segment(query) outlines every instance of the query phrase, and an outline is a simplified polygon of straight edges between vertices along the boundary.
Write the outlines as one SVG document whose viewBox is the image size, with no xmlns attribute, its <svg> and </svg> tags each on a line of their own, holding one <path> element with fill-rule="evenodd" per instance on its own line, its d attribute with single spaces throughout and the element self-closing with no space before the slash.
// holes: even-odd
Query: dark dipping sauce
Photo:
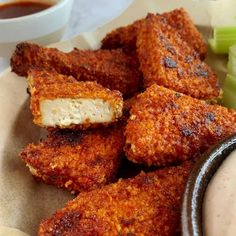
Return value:
<svg viewBox="0 0 236 236">
<path fill-rule="evenodd" d="M 20 17 L 33 14 L 44 10 L 52 6 L 52 4 L 48 3 L 33 2 L 27 1 L 16 1 L 18 2 L 13 2 L 2 4 L 0 4 L 0 19 L 6 19 Z"/>
</svg>

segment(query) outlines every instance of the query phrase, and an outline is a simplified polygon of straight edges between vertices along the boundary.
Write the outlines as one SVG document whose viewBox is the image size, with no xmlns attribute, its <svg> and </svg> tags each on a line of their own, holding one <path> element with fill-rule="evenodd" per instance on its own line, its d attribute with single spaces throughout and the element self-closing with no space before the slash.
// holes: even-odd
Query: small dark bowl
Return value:
<svg viewBox="0 0 236 236">
<path fill-rule="evenodd" d="M 181 217 L 182 225 L 182 236 L 203 236 L 202 211 L 202 207 L 204 195 L 208 184 L 215 173 L 222 163 L 232 151 L 236 149 L 236 133 L 234 135 L 225 140 L 221 142 L 217 145 L 212 148 L 198 160 L 188 180 L 186 187 L 182 205 L 182 213 Z"/>
</svg>

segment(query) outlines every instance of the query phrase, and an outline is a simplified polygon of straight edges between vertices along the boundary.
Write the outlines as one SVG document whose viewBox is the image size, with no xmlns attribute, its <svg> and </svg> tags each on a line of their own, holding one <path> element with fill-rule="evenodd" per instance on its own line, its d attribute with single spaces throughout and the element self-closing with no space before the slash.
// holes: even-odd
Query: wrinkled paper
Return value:
<svg viewBox="0 0 236 236">
<path fill-rule="evenodd" d="M 26 82 L 24 78 L 20 78 L 14 74 L 9 69 L 0 75 L 0 105 L 1 109 L 0 116 L 0 218 L 0 235 L 18 235 L 15 229 L 15 234 L 7 233 L 9 229 L 4 227 L 10 227 L 18 229 L 30 235 L 36 235 L 39 223 L 43 219 L 49 216 L 58 209 L 64 206 L 66 202 L 74 197 L 67 191 L 35 181 L 24 164 L 17 155 L 24 146 L 31 142 L 37 142 L 44 132 L 39 128 L 33 125 L 31 113 L 29 107 L 29 98 L 26 92 Z M 212 26 L 219 25 L 236 25 L 235 14 L 236 0 L 201 0 L 197 1 L 185 0 L 170 0 L 166 1 L 160 0 L 134 0 L 127 10 L 117 18 L 111 22 L 93 32 L 86 33 L 70 40 L 51 45 L 65 51 L 69 51 L 76 47 L 82 49 L 94 49 L 99 47 L 100 41 L 106 33 L 117 27 L 129 24 L 135 20 L 145 16 L 149 12 L 160 13 L 180 7 L 184 7 L 190 14 L 194 21 L 206 38 L 211 37 L 212 31 Z M 227 58 L 224 56 L 215 56 L 209 53 L 208 62 L 216 71 L 220 79 L 224 79 L 225 73 L 225 67 Z"/>
</svg>

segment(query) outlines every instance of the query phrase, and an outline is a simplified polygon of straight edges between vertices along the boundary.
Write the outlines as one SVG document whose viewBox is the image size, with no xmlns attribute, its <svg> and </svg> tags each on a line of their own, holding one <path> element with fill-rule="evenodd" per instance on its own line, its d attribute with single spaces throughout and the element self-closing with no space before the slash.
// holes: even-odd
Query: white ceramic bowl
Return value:
<svg viewBox="0 0 236 236">
<path fill-rule="evenodd" d="M 38 43 L 44 45 L 50 44 L 59 41 L 62 37 L 64 33 L 70 14 L 73 2 L 73 0 L 42 0 L 39 2 L 51 3 L 54 5 L 47 9 L 34 14 L 21 17 L 6 19 L 0 19 L 0 57 L 10 57 L 15 48 L 16 44 L 23 41 L 28 41 Z M 10 1 L 0 1 L 0 3 L 5 2 L 12 2 Z M 37 2 L 37 0 L 29 0 L 33 2 Z"/>
</svg>

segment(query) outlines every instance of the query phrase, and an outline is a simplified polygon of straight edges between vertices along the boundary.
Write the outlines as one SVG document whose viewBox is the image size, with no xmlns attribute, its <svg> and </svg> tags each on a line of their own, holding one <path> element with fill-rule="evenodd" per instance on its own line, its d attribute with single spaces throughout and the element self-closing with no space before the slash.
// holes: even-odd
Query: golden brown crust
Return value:
<svg viewBox="0 0 236 236">
<path fill-rule="evenodd" d="M 145 19 L 140 19 L 142 20 L 138 20 L 129 25 L 122 27 L 120 27 L 112 31 L 105 36 L 102 41 L 102 46 L 100 46 L 104 49 L 110 49 L 123 48 L 129 51 L 132 51 L 136 49 L 137 32 L 140 28 L 144 20 Z"/>
<path fill-rule="evenodd" d="M 36 93 L 42 88 L 52 84 L 59 83 L 57 84 L 70 83 L 74 83 L 78 81 L 73 77 L 71 76 L 64 76 L 60 74 L 53 70 L 49 70 L 34 68 L 35 69 L 30 69 L 28 72 L 27 81 L 30 94 L 34 94 L 36 91 Z"/>
<path fill-rule="evenodd" d="M 128 159 L 134 162 L 150 165 L 163 166 L 181 162 L 199 155 L 208 149 L 208 148 L 224 138 L 236 132 L 236 112 L 217 105 L 209 105 L 204 102 L 156 85 L 154 84 L 143 93 L 139 95 L 134 105 L 132 106 L 130 118 L 126 127 L 125 135 L 126 137 L 126 145 L 125 149 Z"/>
<path fill-rule="evenodd" d="M 31 102 L 30 106 L 34 117 L 34 123 L 42 127 L 45 127 L 42 121 L 42 116 L 41 112 L 40 107 L 41 102 L 45 100 L 52 100 L 60 98 L 79 99 L 77 98 L 101 99 L 109 103 L 113 109 L 114 115 L 109 123 L 117 121 L 122 115 L 123 103 L 123 99 L 121 93 L 118 91 L 112 91 L 108 89 L 103 87 L 95 82 L 88 82 L 76 81 L 73 77 L 61 75 L 55 72 L 51 72 L 44 70 L 33 70 L 31 69 L 28 74 L 28 82 L 31 94 Z M 85 123 L 79 124 L 72 124 L 65 126 L 59 126 L 62 128 L 87 128 L 93 125 L 89 120 Z"/>
<path fill-rule="evenodd" d="M 136 101 L 138 94 L 136 94 L 136 95 L 128 99 L 124 100 L 124 106 L 123 110 L 125 114 L 129 114 L 129 112 L 132 106 Z"/>
<path fill-rule="evenodd" d="M 162 18 L 152 14 L 149 14 L 146 19 L 138 34 L 137 43 L 137 52 L 140 63 L 140 66 L 144 76 L 144 83 L 146 87 L 156 83 L 163 86 L 199 99 L 211 99 L 219 96 L 219 88 L 215 74 L 208 65 L 201 61 L 191 48 L 172 30 L 172 31 Z"/>
<path fill-rule="evenodd" d="M 172 28 L 171 31 L 175 30 L 180 36 L 183 40 L 187 42 L 187 44 L 199 54 L 200 54 L 201 59 L 204 59 L 206 55 L 207 49 L 206 45 L 202 36 L 198 31 L 187 12 L 182 8 L 165 13 L 161 14 L 162 20 L 169 24 Z M 102 48 L 107 49 L 111 49 L 123 47 L 129 50 L 133 50 L 137 48 L 136 47 L 137 34 L 141 27 L 145 19 L 141 19 L 136 21 L 128 26 L 118 28 L 107 34 L 102 41 Z"/>
<path fill-rule="evenodd" d="M 185 163 L 183 166 L 168 168 L 150 173 L 146 174 L 142 173 L 133 179 L 121 180 L 114 184 L 109 185 L 97 190 L 81 194 L 76 198 L 68 203 L 63 209 L 58 211 L 50 218 L 42 222 L 39 227 L 38 236 L 52 236 L 59 235 L 63 236 L 92 235 L 102 236 L 111 235 L 143 235 L 152 236 L 156 235 L 167 236 L 176 235 L 180 225 L 180 210 L 181 200 L 187 178 L 192 168 L 192 163 Z"/>
<path fill-rule="evenodd" d="M 67 75 L 71 75 L 78 80 L 83 81 L 96 81 L 103 86 L 113 90 L 118 90 L 123 93 L 125 97 L 131 96 L 140 89 L 142 81 L 142 76 L 139 70 L 139 65 L 138 61 L 134 56 L 124 53 L 121 49 L 113 50 L 81 50 L 75 49 L 68 53 L 64 53 L 54 48 L 45 48 L 35 44 L 25 43 L 18 44 L 14 53 L 11 59 L 11 63 L 12 71 L 22 76 L 27 76 L 29 69 L 37 67 L 51 70 L 53 69 L 61 74 Z"/>
<path fill-rule="evenodd" d="M 173 27 L 184 41 L 187 42 L 188 46 L 195 50 L 200 56 L 202 60 L 206 57 L 207 51 L 207 47 L 203 37 L 197 29 L 194 24 L 189 15 L 183 8 L 179 8 L 179 9 L 172 10 L 171 12 L 164 13 L 160 16 L 166 18 L 167 23 Z"/>
<path fill-rule="evenodd" d="M 25 163 L 36 170 L 36 177 L 40 180 L 48 184 L 54 185 L 61 188 L 65 188 L 74 193 L 95 189 L 107 184 L 114 180 L 118 169 L 123 152 L 124 139 L 123 134 L 123 128 L 119 125 L 114 128 L 106 128 L 90 131 L 80 131 L 60 130 L 50 133 L 49 136 L 38 144 L 30 144 L 21 152 L 20 156 Z"/>
</svg>

